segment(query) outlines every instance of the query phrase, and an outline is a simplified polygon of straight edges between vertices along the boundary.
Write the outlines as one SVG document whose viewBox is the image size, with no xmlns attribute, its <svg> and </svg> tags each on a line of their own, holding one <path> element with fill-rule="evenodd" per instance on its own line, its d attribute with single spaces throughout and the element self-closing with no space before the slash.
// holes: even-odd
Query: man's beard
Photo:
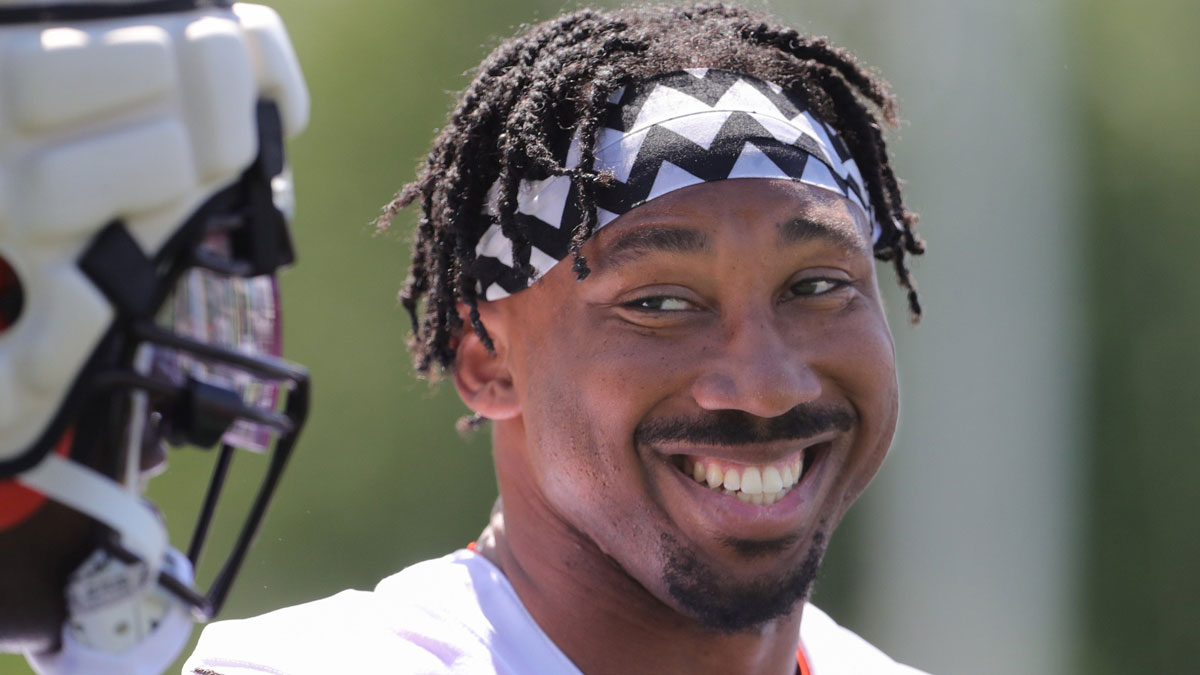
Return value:
<svg viewBox="0 0 1200 675">
<path fill-rule="evenodd" d="M 670 595 L 686 613 L 708 628 L 728 633 L 749 632 L 772 620 L 786 616 L 808 597 L 826 548 L 828 523 L 821 523 L 804 560 L 782 575 L 772 575 L 739 582 L 702 562 L 693 551 L 665 532 L 661 535 L 661 551 L 665 563 L 663 575 Z M 634 443 L 639 446 L 678 442 L 729 447 L 776 442 L 802 442 L 829 432 L 850 430 L 856 417 L 852 409 L 839 405 L 810 404 L 800 404 L 776 418 L 762 418 L 737 410 L 708 411 L 694 417 L 645 420 L 634 430 Z M 724 546 L 747 558 L 780 555 L 796 544 L 799 534 L 769 541 L 758 541 L 729 538 L 722 542 Z"/>
<path fill-rule="evenodd" d="M 693 551 L 680 544 L 675 538 L 664 532 L 661 540 L 665 559 L 664 578 L 670 595 L 680 605 L 686 614 L 694 618 L 707 628 L 727 633 L 750 632 L 770 621 L 789 615 L 808 598 L 826 548 L 826 536 L 819 530 L 815 535 L 806 557 L 800 564 L 783 575 L 764 576 L 743 582 L 729 580 L 729 576 L 701 562 Z"/>
</svg>

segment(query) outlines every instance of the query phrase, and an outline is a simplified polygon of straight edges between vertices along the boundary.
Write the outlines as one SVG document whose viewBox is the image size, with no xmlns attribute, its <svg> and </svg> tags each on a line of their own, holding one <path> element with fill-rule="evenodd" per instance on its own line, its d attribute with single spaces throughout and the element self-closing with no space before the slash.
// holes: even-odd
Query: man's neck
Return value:
<svg viewBox="0 0 1200 675">
<path fill-rule="evenodd" d="M 505 575 L 540 628 L 584 672 L 591 674 L 652 672 L 727 673 L 733 672 L 795 674 L 802 606 L 788 616 L 765 625 L 752 632 L 730 634 L 706 628 L 660 601 L 591 544 L 558 521 L 550 522 L 522 509 L 518 498 L 507 507 L 498 502 L 491 521 L 477 542 L 477 552 L 495 564 Z"/>
</svg>

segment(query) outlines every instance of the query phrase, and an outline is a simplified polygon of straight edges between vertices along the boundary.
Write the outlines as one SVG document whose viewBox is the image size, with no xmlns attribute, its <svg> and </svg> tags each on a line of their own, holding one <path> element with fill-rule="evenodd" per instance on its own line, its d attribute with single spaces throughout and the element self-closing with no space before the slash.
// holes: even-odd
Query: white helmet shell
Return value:
<svg viewBox="0 0 1200 675">
<path fill-rule="evenodd" d="M 232 8 L 82 22 L 72 26 L 0 25 L 0 90 L 6 95 L 0 102 L 0 254 L 14 269 L 25 293 L 21 316 L 0 338 L 0 464 L 19 459 L 46 431 L 85 362 L 114 317 L 106 296 L 82 273 L 75 262 L 99 230 L 119 218 L 147 255 L 152 256 L 197 206 L 216 191 L 235 181 L 258 154 L 254 109 L 260 98 L 277 104 L 286 137 L 307 125 L 309 100 L 299 67 L 279 16 L 268 7 L 238 3 Z"/>
</svg>

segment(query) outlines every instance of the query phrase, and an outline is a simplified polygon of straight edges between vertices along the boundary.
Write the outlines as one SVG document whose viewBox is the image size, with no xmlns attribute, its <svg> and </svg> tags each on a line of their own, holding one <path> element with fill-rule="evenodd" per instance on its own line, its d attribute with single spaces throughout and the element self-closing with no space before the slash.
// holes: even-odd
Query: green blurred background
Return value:
<svg viewBox="0 0 1200 675">
<path fill-rule="evenodd" d="M 834 540 L 815 601 L 899 659 L 938 673 L 1196 673 L 1194 646 L 1200 635 L 1200 416 L 1192 409 L 1200 399 L 1200 277 L 1193 262 L 1200 240 L 1191 204 L 1200 178 L 1199 5 L 1193 0 L 1161 0 L 1149 6 L 1114 0 L 990 3 L 979 0 L 815 0 L 764 5 L 784 20 L 853 50 L 894 82 L 906 121 L 891 143 L 931 250 L 917 270 L 930 312 L 925 325 L 909 329 L 896 293 L 891 299 L 902 367 L 903 428 L 882 477 Z M 314 102 L 310 128 L 289 146 L 299 195 L 295 233 L 302 263 L 283 277 L 287 355 L 312 369 L 315 399 L 312 416 L 258 541 L 223 613 L 239 618 L 374 583 L 405 565 L 458 548 L 478 535 L 495 496 L 486 433 L 464 442 L 453 429 L 463 410 L 450 386 L 432 387 L 413 378 L 404 346 L 408 321 L 394 298 L 406 272 L 409 215 L 393 233 L 377 237 L 369 224 L 395 189 L 408 180 L 474 64 L 521 23 L 545 19 L 575 5 L 524 0 L 503 3 L 275 0 L 299 54 Z M 170 471 L 152 483 L 151 496 L 165 505 L 177 546 L 182 546 L 210 463 L 202 450 L 176 450 Z M 241 460 L 223 518 L 232 527 L 254 484 L 255 458 Z M 17 657 L 2 656 L 0 672 L 28 673 Z"/>
</svg>

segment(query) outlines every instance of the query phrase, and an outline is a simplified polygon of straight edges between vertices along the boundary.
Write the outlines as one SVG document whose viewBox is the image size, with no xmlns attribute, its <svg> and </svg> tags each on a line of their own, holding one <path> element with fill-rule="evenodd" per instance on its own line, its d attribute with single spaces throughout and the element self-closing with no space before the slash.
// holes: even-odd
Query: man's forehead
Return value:
<svg viewBox="0 0 1200 675">
<path fill-rule="evenodd" d="M 771 227 L 778 243 L 782 247 L 817 242 L 832 244 L 851 253 L 870 252 L 870 226 L 859 210 L 845 198 L 800 184 L 783 181 L 769 181 L 783 184 L 766 187 L 769 193 L 782 197 L 786 207 L 773 213 L 767 222 L 757 222 L 752 212 L 760 206 L 763 184 L 758 191 L 745 190 L 748 181 L 736 180 L 695 185 L 636 207 L 594 235 L 593 245 L 602 265 L 615 266 L 653 252 L 674 253 L 711 253 L 716 235 L 736 237 L 750 227 Z M 720 227 L 725 232 L 715 232 L 714 227 Z M 765 179 L 751 179 L 758 183 Z"/>
</svg>

